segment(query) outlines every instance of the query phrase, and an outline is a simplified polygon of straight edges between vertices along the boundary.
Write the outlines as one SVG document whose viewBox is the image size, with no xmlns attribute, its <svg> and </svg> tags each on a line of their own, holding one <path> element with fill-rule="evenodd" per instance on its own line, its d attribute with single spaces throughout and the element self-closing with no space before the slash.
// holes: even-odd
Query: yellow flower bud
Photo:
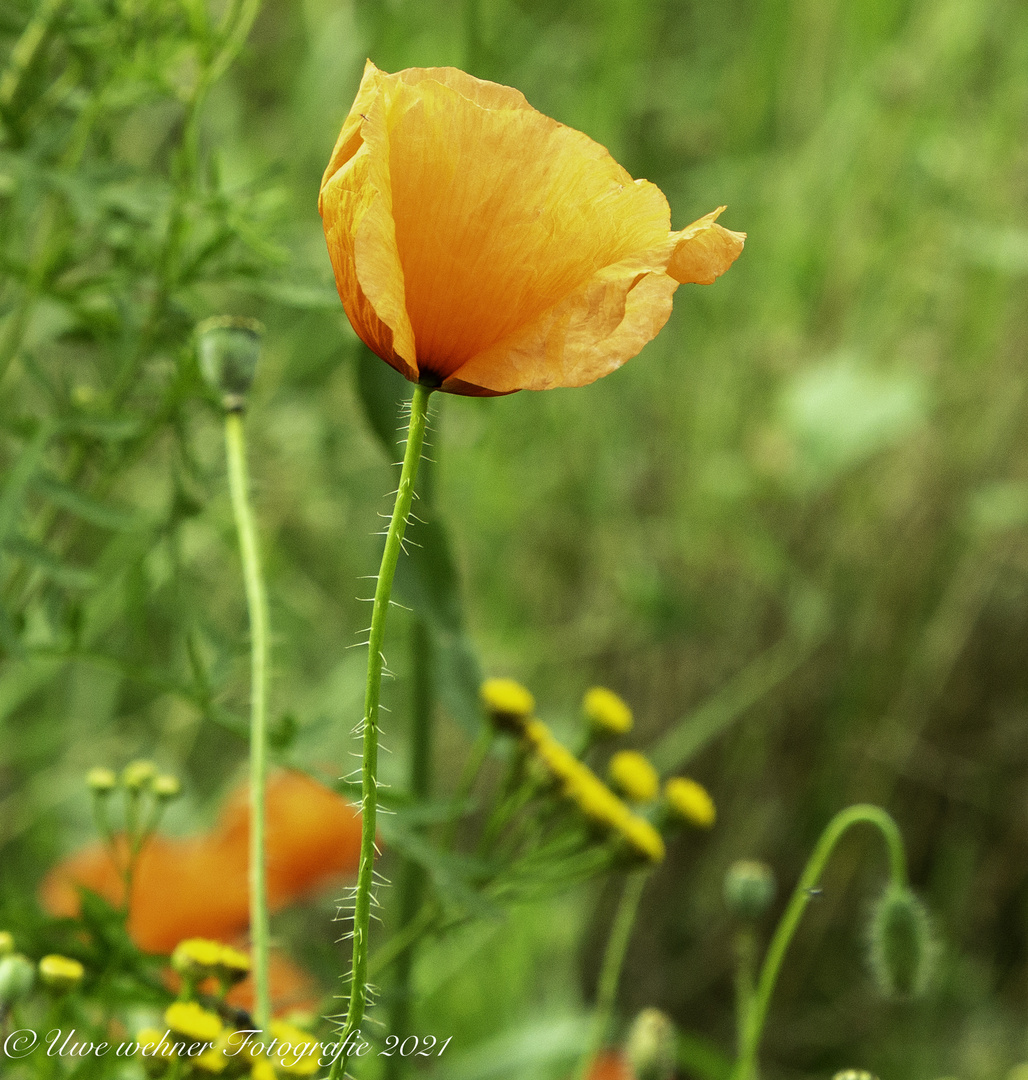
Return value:
<svg viewBox="0 0 1028 1080">
<path fill-rule="evenodd" d="M 657 771 L 646 757 L 637 751 L 623 750 L 613 755 L 608 765 L 608 776 L 613 786 L 629 801 L 639 803 L 652 801 L 659 791 L 660 781 Z"/>
<path fill-rule="evenodd" d="M 665 786 L 665 797 L 668 809 L 678 818 L 696 827 L 705 829 L 712 827 L 716 819 L 716 809 L 713 801 L 704 787 L 694 780 L 683 777 L 675 777 L 668 780 Z"/>
<path fill-rule="evenodd" d="M 582 708 L 585 718 L 594 734 L 605 737 L 624 735 L 633 727 L 633 716 L 629 707 L 623 699 L 611 690 L 603 687 L 593 687 L 586 692 L 583 699 Z"/>
<path fill-rule="evenodd" d="M 41 959 L 38 966 L 39 975 L 42 983 L 50 990 L 56 993 L 61 993 L 72 990 L 81 984 L 85 973 L 83 965 L 79 961 L 57 954 L 51 954 Z"/>
<path fill-rule="evenodd" d="M 480 687 L 480 695 L 483 706 L 494 725 L 501 730 L 520 732 L 524 724 L 533 714 L 535 707 L 535 702 L 531 693 L 519 683 L 509 678 L 489 678 Z"/>
</svg>

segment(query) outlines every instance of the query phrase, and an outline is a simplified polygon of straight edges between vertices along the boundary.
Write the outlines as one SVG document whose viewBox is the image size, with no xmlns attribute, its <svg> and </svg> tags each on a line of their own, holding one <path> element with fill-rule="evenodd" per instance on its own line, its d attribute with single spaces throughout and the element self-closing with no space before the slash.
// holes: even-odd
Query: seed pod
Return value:
<svg viewBox="0 0 1028 1080">
<path fill-rule="evenodd" d="M 761 862 L 753 860 L 740 860 L 730 866 L 724 880 L 723 893 L 726 906 L 733 917 L 752 923 L 762 917 L 773 902 L 776 891 L 776 879 L 770 867 Z"/>
<path fill-rule="evenodd" d="M 636 1080 L 673 1080 L 676 1063 L 676 1035 L 673 1023 L 664 1013 L 655 1008 L 647 1008 L 640 1012 L 630 1028 L 626 1043 L 626 1055 Z"/>
<path fill-rule="evenodd" d="M 254 319 L 227 316 L 205 320 L 196 329 L 199 366 L 206 381 L 219 396 L 226 411 L 241 411 L 245 406 L 246 397 L 255 377 L 260 355 L 263 326 Z"/>
<path fill-rule="evenodd" d="M 34 965 L 23 955 L 15 953 L 0 958 L 0 1014 L 10 1006 L 25 998 L 31 991 L 35 977 Z"/>
<path fill-rule="evenodd" d="M 904 886 L 889 885 L 875 906 L 869 928 L 870 959 L 873 972 L 881 990 L 886 997 L 911 997 L 923 993 L 930 979 L 936 950 L 928 914 L 921 902 L 910 889 Z"/>
</svg>

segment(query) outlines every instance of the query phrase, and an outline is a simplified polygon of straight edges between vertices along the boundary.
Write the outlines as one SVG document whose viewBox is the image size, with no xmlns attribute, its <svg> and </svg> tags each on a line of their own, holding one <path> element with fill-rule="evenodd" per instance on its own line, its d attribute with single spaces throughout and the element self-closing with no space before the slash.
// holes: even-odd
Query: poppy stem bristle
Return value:
<svg viewBox="0 0 1028 1080">
<path fill-rule="evenodd" d="M 382 649 L 393 580 L 413 499 L 414 487 L 424 439 L 431 387 L 416 385 L 410 404 L 410 418 L 400 479 L 377 580 L 368 647 L 368 666 L 364 713 L 362 770 L 362 825 L 360 866 L 355 894 L 352 969 L 348 1011 L 340 1036 L 340 1043 L 345 1047 L 350 1037 L 360 1029 L 368 1003 L 368 930 L 371 917 L 377 806 L 378 715 L 384 661 Z M 328 1080 L 338 1080 L 346 1071 L 347 1057 L 345 1050 L 333 1063 Z"/>
<path fill-rule="evenodd" d="M 250 918 L 255 996 L 255 1018 L 259 1029 L 268 1030 L 271 1010 L 269 965 L 270 931 L 266 878 L 265 803 L 267 768 L 267 693 L 269 638 L 268 608 L 254 520 L 250 504 L 243 415 L 238 411 L 229 411 L 225 417 L 225 436 L 229 484 L 242 564 L 250 630 L 251 672 L 250 779 Z"/>
</svg>

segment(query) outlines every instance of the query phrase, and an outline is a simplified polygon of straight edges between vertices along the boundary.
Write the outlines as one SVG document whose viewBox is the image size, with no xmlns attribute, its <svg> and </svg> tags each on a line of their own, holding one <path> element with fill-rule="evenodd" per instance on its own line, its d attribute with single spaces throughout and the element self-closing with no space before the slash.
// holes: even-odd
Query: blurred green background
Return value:
<svg viewBox="0 0 1028 1080">
<path fill-rule="evenodd" d="M 520 88 L 536 108 L 600 140 L 629 171 L 662 187 L 678 228 L 725 202 L 724 225 L 749 233 L 743 257 L 715 286 L 681 288 L 669 326 L 635 360 L 590 388 L 437 402 L 432 440 L 434 504 L 450 535 L 466 628 L 482 671 L 522 679 L 556 727 L 569 724 L 588 685 L 613 686 L 636 710 L 635 746 L 655 749 L 665 771 L 684 765 L 713 792 L 721 816 L 712 834 L 679 839 L 649 888 L 621 990 L 622 1016 L 653 1004 L 726 1053 L 731 1047 L 731 929 L 719 898 L 724 868 L 741 856 L 767 859 L 789 889 L 828 817 L 850 801 L 878 800 L 895 814 L 911 846 L 912 877 L 931 907 L 944 948 L 933 993 L 916 1004 L 878 1002 L 864 964 L 863 924 L 883 871 L 874 842 L 848 839 L 796 943 L 774 1004 L 764 1056 L 766 1077 L 821 1077 L 858 1065 L 887 1078 L 998 1078 L 1028 1054 L 1028 742 L 1028 365 L 1028 8 L 1018 0 L 465 0 L 266 0 L 234 65 L 200 94 L 205 9 L 199 2 L 3 0 L 1 206 L 0 443 L 0 921 L 26 919 L 38 878 L 59 855 L 92 835 L 82 771 L 146 754 L 185 776 L 190 797 L 171 814 L 172 829 L 207 822 L 245 757 L 246 625 L 216 411 L 203 396 L 189 338 L 196 320 L 225 312 L 259 315 L 268 331 L 250 414 L 251 464 L 268 567 L 275 638 L 273 701 L 286 758 L 330 779 L 345 770 L 362 694 L 366 584 L 394 477 L 361 399 L 372 383 L 399 397 L 406 387 L 364 358 L 336 298 L 316 205 L 321 173 L 368 56 L 384 69 L 447 64 Z M 456 1039 L 439 1076 L 561 1076 L 560 1048 L 591 995 L 614 893 L 584 889 L 486 925 L 421 957 L 419 1028 Z M 469 743 L 468 658 L 455 648 L 439 715 L 436 787 L 450 791 Z M 386 779 L 403 783 L 408 619 L 398 611 L 390 629 Z M 322 927 L 331 903 L 292 921 Z M 33 19 L 42 28 L 33 52 L 23 45 Z"/>
</svg>

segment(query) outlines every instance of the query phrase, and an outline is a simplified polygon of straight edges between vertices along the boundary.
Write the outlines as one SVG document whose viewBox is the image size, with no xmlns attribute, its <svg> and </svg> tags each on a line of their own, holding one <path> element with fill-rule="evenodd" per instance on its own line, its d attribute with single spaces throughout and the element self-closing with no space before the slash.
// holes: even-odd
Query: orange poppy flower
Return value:
<svg viewBox="0 0 1028 1080">
<path fill-rule="evenodd" d="M 185 937 L 207 937 L 227 942 L 249 927 L 249 810 L 245 785 L 231 795 L 218 824 L 210 833 L 182 840 L 154 834 L 146 843 L 137 864 L 129 906 L 128 930 L 136 944 L 147 952 L 168 953 Z M 268 889 L 270 906 L 278 910 L 334 878 L 357 871 L 360 841 L 360 811 L 313 779 L 295 770 L 281 770 L 270 776 L 266 794 Z M 124 885 L 117 866 L 124 865 L 126 840 L 118 837 L 119 857 L 117 865 L 107 845 L 96 843 L 66 859 L 49 873 L 40 889 L 41 904 L 54 916 L 76 916 L 80 910 L 79 888 L 86 887 L 118 905 L 124 903 Z"/>
<path fill-rule="evenodd" d="M 634 1073 L 622 1055 L 616 1051 L 609 1051 L 596 1059 L 591 1066 L 588 1080 L 634 1080 Z"/>
<path fill-rule="evenodd" d="M 678 232 L 671 231 L 668 202 L 655 184 L 633 179 L 598 143 L 534 110 L 517 90 L 480 80 L 453 68 L 411 68 L 390 76 L 369 63 L 322 180 L 319 204 L 339 294 L 354 329 L 370 348 L 408 378 L 460 394 L 493 395 L 521 390 L 585 385 L 616 369 L 658 333 L 670 315 L 673 295 L 679 283 L 712 283 L 742 251 L 744 236 L 715 224 L 721 207 Z"/>
<path fill-rule="evenodd" d="M 359 810 L 316 780 L 296 770 L 279 770 L 269 777 L 266 790 L 266 870 L 269 905 L 274 911 L 320 887 L 331 878 L 356 872 L 359 862 L 361 819 Z M 242 784 L 230 797 L 209 842 L 213 849 L 224 852 L 230 864 L 238 852 L 248 853 L 250 823 L 249 788 Z"/>
</svg>

